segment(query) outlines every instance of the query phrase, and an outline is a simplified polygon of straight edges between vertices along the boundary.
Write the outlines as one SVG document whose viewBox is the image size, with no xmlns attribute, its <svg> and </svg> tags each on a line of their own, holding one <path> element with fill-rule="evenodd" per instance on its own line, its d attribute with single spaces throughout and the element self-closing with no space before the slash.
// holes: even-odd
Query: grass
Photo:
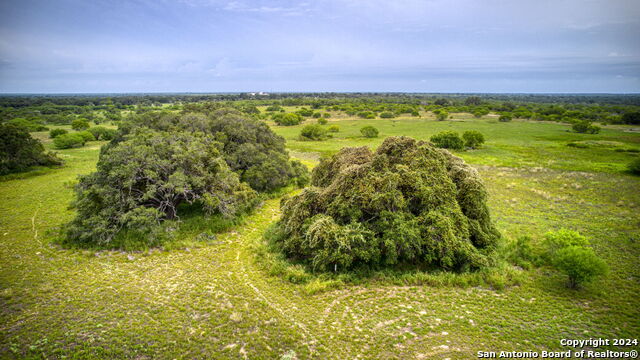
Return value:
<svg viewBox="0 0 640 360">
<path fill-rule="evenodd" d="M 279 215 L 279 198 L 267 199 L 258 210 L 216 237 L 211 243 L 168 250 L 153 249 L 133 252 L 64 249 L 52 243 L 57 228 L 75 214 L 68 207 L 77 175 L 93 171 L 101 142 L 93 142 L 82 148 L 58 151 L 66 166 L 0 182 L 0 358 L 134 358 L 139 359 L 248 358 L 252 359 L 293 358 L 447 358 L 458 359 L 475 358 L 476 351 L 568 350 L 558 344 L 561 338 L 638 338 L 640 334 L 640 271 L 636 263 L 640 252 L 640 221 L 637 216 L 640 204 L 640 178 L 623 173 L 622 168 L 635 154 L 598 146 L 577 149 L 565 145 L 573 140 L 617 141 L 625 147 L 639 148 L 640 134 L 624 133 L 623 128 L 605 129 L 598 136 L 569 133 L 566 125 L 528 122 L 497 123 L 490 118 L 440 122 L 411 118 L 388 120 L 330 120 L 342 128 L 335 138 L 321 142 L 301 142 L 294 140 L 301 127 L 275 127 L 286 138 L 293 155 L 312 165 L 320 154 L 331 154 L 343 146 L 377 146 L 387 135 L 408 135 L 425 139 L 442 129 L 483 131 L 488 141 L 484 149 L 458 153 L 478 169 L 490 192 L 489 205 L 499 230 L 510 240 L 526 234 L 538 242 L 546 231 L 567 227 L 588 235 L 597 253 L 605 259 L 612 270 L 608 276 L 578 291 L 565 289 L 565 279 L 557 272 L 545 267 L 522 272 L 519 284 L 498 291 L 486 286 L 458 286 L 455 275 L 422 275 L 404 280 L 392 274 L 353 284 L 339 279 L 316 277 L 297 283 L 255 261 L 264 231 Z M 379 139 L 363 139 L 358 134 L 363 125 L 374 125 L 382 132 Z"/>
</svg>

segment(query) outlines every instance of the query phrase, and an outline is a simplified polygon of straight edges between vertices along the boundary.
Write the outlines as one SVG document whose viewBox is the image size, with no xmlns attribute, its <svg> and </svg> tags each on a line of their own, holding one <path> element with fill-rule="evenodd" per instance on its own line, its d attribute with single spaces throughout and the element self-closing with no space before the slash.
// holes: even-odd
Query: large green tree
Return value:
<svg viewBox="0 0 640 360">
<path fill-rule="evenodd" d="M 34 166 L 49 166 L 62 164 L 61 160 L 51 153 L 45 152 L 43 145 L 38 140 L 31 137 L 27 129 L 21 126 L 9 123 L 0 124 L 0 175 L 4 175 L 9 173 L 25 171 Z"/>
</svg>

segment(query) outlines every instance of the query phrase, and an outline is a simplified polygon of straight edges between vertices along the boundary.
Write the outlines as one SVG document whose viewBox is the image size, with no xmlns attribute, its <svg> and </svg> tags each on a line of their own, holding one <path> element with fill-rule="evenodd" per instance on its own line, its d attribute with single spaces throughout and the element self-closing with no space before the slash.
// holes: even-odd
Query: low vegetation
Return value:
<svg viewBox="0 0 640 360">
<path fill-rule="evenodd" d="M 49 152 L 45 152 L 43 145 L 29 134 L 28 130 L 21 126 L 13 124 L 0 124 L 0 175 L 26 171 L 35 166 L 48 166 L 61 165 L 62 161 L 54 154 Z"/>
</svg>

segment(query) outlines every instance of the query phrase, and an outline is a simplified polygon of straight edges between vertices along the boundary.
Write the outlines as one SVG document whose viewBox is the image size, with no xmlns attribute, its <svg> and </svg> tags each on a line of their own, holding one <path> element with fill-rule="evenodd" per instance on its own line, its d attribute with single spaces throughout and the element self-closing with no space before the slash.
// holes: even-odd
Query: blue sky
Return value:
<svg viewBox="0 0 640 360">
<path fill-rule="evenodd" d="M 640 1 L 634 0 L 329 0 L 303 1 L 148 0 L 5 0 L 0 2 L 0 92 L 216 92 L 257 91 L 395 91 L 418 92 L 640 92 Z"/>
</svg>

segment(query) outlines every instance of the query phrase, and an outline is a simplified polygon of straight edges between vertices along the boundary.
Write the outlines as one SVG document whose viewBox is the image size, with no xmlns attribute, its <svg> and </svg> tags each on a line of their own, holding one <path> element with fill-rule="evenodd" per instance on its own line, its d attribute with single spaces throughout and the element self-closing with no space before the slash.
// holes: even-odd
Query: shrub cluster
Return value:
<svg viewBox="0 0 640 360">
<path fill-rule="evenodd" d="M 294 113 L 277 113 L 272 116 L 272 120 L 278 125 L 287 126 L 291 126 L 300 124 L 304 119 L 301 115 Z"/>
<path fill-rule="evenodd" d="M 465 146 L 472 149 L 475 149 L 481 146 L 485 141 L 484 135 L 481 133 L 477 131 L 473 130 L 468 130 L 470 131 L 465 131 L 462 136 L 463 139 L 465 143 Z"/>
<path fill-rule="evenodd" d="M 587 121 L 580 121 L 580 122 L 573 123 L 572 128 L 575 132 L 580 133 L 596 134 L 600 132 L 601 128 L 598 126 L 591 123 Z"/>
<path fill-rule="evenodd" d="M 486 191 L 476 171 L 459 158 L 424 142 L 405 137 L 388 137 L 374 154 L 367 147 L 345 148 L 331 158 L 322 160 L 312 173 L 312 185 L 296 196 L 282 201 L 282 217 L 267 233 L 268 240 L 290 258 L 310 265 L 314 268 L 333 271 L 351 269 L 362 266 L 378 267 L 403 265 L 434 266 L 445 269 L 475 269 L 489 265 L 492 261 L 491 253 L 500 235 L 492 223 L 486 203 Z"/>
<path fill-rule="evenodd" d="M 440 148 L 449 149 L 460 150 L 464 149 L 464 141 L 457 132 L 453 131 L 447 130 L 431 136 L 430 141 L 436 146 Z"/>
<path fill-rule="evenodd" d="M 55 137 L 53 141 L 55 148 L 60 149 L 66 149 L 80 147 L 84 145 L 87 140 L 78 131 L 73 133 L 69 133 L 60 135 Z"/>
<path fill-rule="evenodd" d="M 49 134 L 49 138 L 53 139 L 54 138 L 60 135 L 67 134 L 68 132 L 67 130 L 59 128 L 54 129 L 50 130 Z"/>
</svg>

